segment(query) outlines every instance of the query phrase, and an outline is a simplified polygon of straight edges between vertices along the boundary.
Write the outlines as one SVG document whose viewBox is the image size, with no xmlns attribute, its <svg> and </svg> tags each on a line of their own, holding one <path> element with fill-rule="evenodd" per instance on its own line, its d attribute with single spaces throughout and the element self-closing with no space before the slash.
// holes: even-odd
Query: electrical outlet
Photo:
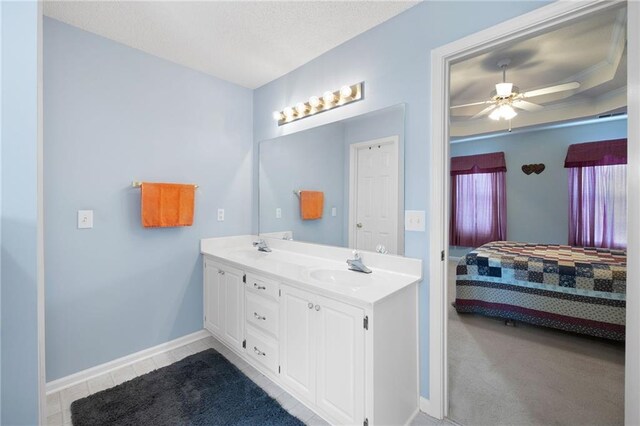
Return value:
<svg viewBox="0 0 640 426">
<path fill-rule="evenodd" d="M 331 215 L 332 217 L 336 217 L 337 215 L 337 209 L 336 207 L 332 207 L 331 211 Z"/>
<path fill-rule="evenodd" d="M 217 212 L 217 220 L 220 221 L 224 221 L 225 213 L 224 209 L 218 209 Z"/>
<path fill-rule="evenodd" d="M 77 225 L 78 229 L 89 229 L 93 228 L 93 210 L 78 210 L 77 215 Z"/>
<path fill-rule="evenodd" d="M 405 213 L 405 230 L 408 231 L 419 231 L 417 232 L 425 231 L 425 211 L 407 210 Z"/>
<path fill-rule="evenodd" d="M 282 218 L 282 212 L 281 208 L 276 208 L 276 218 L 278 219 Z"/>
</svg>

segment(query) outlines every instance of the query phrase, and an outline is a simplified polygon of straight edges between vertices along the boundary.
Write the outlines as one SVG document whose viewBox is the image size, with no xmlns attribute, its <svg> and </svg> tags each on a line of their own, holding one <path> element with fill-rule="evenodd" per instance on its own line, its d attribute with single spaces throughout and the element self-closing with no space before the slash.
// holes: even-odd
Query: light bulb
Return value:
<svg viewBox="0 0 640 426">
<path fill-rule="evenodd" d="M 328 105 L 334 102 L 335 100 L 335 96 L 333 92 L 329 91 L 328 91 L 323 94 L 323 101 L 325 105 Z"/>
<path fill-rule="evenodd" d="M 282 119 L 283 118 L 283 114 L 279 111 L 274 111 L 272 115 L 274 120 L 278 121 Z"/>
<path fill-rule="evenodd" d="M 340 90 L 340 94 L 341 98 L 347 98 L 351 97 L 353 92 L 351 87 L 349 86 L 343 86 Z"/>
<path fill-rule="evenodd" d="M 320 99 L 316 96 L 313 96 L 309 98 L 309 101 L 308 101 L 311 107 L 316 108 L 320 106 L 321 104 L 321 103 Z"/>
<path fill-rule="evenodd" d="M 509 105 L 504 105 L 500 108 L 502 108 L 502 117 L 506 120 L 510 120 L 516 116 L 517 114 L 513 108 Z"/>
<path fill-rule="evenodd" d="M 287 119 L 291 119 L 294 115 L 294 111 L 293 108 L 289 107 L 285 107 L 287 108 L 284 108 L 283 112 Z"/>
<path fill-rule="evenodd" d="M 307 106 L 302 102 L 301 102 L 296 105 L 296 110 L 298 114 L 298 116 L 300 116 L 304 115 L 307 109 Z"/>
<path fill-rule="evenodd" d="M 498 97 L 505 98 L 511 96 L 513 84 L 511 83 L 500 83 L 496 84 L 496 93 Z"/>
<path fill-rule="evenodd" d="M 498 107 L 493 110 L 489 116 L 489 118 L 496 121 L 500 119 L 501 115 L 500 107 Z"/>
</svg>

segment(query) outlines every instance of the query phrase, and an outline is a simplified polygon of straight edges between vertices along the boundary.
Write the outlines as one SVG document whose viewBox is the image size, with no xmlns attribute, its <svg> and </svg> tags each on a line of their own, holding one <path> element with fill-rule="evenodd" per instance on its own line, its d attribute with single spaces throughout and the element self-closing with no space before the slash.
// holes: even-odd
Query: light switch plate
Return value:
<svg viewBox="0 0 640 426">
<path fill-rule="evenodd" d="M 276 218 L 279 219 L 282 217 L 282 212 L 281 208 L 276 208 Z"/>
<path fill-rule="evenodd" d="M 77 215 L 77 225 L 78 229 L 88 229 L 93 228 L 93 210 L 78 210 Z"/>
<path fill-rule="evenodd" d="M 405 231 L 425 231 L 425 211 L 411 210 L 407 210 L 405 213 Z"/>
<path fill-rule="evenodd" d="M 224 221 L 225 212 L 224 209 L 218 209 L 217 212 L 217 220 L 220 221 Z"/>
</svg>

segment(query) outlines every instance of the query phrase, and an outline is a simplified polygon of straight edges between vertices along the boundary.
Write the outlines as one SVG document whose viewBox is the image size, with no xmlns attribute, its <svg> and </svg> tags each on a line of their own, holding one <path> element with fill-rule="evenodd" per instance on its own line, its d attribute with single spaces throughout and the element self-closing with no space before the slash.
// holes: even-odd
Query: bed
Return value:
<svg viewBox="0 0 640 426">
<path fill-rule="evenodd" d="M 626 252 L 622 250 L 535 244 L 507 241 L 499 241 L 486 244 L 472 251 L 459 261 L 456 272 L 456 296 L 455 307 L 458 313 L 473 313 L 510 320 L 514 320 L 592 336 L 621 341 L 625 340 L 626 276 Z"/>
</svg>

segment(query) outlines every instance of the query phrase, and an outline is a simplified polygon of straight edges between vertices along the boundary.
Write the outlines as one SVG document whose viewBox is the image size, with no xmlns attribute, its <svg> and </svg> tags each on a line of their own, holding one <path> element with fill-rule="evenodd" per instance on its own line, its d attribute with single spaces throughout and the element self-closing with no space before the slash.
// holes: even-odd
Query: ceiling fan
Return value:
<svg viewBox="0 0 640 426">
<path fill-rule="evenodd" d="M 460 105 L 451 106 L 451 109 L 471 106 L 488 104 L 489 105 L 470 119 L 474 119 L 489 114 L 489 118 L 496 120 L 504 119 L 509 120 L 515 117 L 517 113 L 514 108 L 530 111 L 539 111 L 543 106 L 530 102 L 524 99 L 575 89 L 581 86 L 579 82 L 571 82 L 547 87 L 525 92 L 520 92 L 518 87 L 513 84 L 506 81 L 506 69 L 510 63 L 510 59 L 503 59 L 497 63 L 498 67 L 502 70 L 502 82 L 495 85 L 495 89 L 491 92 L 489 100 L 476 102 Z"/>
</svg>

